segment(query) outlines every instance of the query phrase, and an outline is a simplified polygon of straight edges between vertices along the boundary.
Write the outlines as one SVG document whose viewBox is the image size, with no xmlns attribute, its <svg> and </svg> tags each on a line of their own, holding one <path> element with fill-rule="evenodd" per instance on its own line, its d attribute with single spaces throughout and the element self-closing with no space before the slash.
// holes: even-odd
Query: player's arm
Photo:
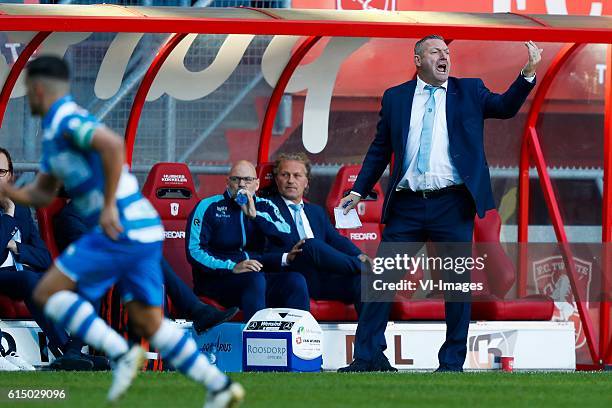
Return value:
<svg viewBox="0 0 612 408">
<path fill-rule="evenodd" d="M 122 139 L 112 131 L 104 126 L 98 126 L 93 133 L 91 143 L 91 148 L 100 154 L 105 176 L 104 197 L 104 207 L 100 216 L 100 224 L 105 233 L 113 239 L 117 239 L 118 235 L 124 230 L 120 223 L 115 197 L 124 162 L 124 145 Z"/>
<path fill-rule="evenodd" d="M 59 180 L 53 176 L 46 173 L 38 173 L 34 181 L 31 183 L 21 188 L 16 188 L 11 185 L 6 185 L 0 186 L 0 195 L 7 197 L 15 203 L 27 206 L 40 207 L 44 207 L 50 204 L 54 199 L 61 184 Z"/>
</svg>

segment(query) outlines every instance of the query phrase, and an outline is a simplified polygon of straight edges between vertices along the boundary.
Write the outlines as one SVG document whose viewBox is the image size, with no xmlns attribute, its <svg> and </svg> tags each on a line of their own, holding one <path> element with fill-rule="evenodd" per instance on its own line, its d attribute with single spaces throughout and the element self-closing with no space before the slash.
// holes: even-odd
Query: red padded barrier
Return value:
<svg viewBox="0 0 612 408">
<path fill-rule="evenodd" d="M 396 301 L 392 306 L 390 320 L 444 320 L 445 314 L 444 301 L 441 299 L 436 298 L 432 299 L 428 299 L 403 301 Z"/>
<path fill-rule="evenodd" d="M 492 296 L 475 296 L 472 303 L 471 320 L 502 321 L 546 321 L 551 319 L 554 307 L 552 300 L 542 295 L 533 295 L 514 300 L 502 300 Z M 415 300 L 404 302 L 397 302 L 393 304 L 391 312 L 391 320 L 444 320 L 445 316 L 443 299 L 435 299 Z"/>
<path fill-rule="evenodd" d="M 16 319 L 15 302 L 11 299 L 2 295 L 0 295 L 0 318 L 7 319 Z"/>
<path fill-rule="evenodd" d="M 531 295 L 515 300 L 500 300 L 492 295 L 489 299 L 475 299 L 472 305 L 472 319 L 477 320 L 490 320 L 509 321 L 514 320 L 518 321 L 543 320 L 550 320 L 553 314 L 554 308 L 554 302 L 549 298 L 542 295 Z"/>
<path fill-rule="evenodd" d="M 18 319 L 31 319 L 32 317 L 26 305 L 23 301 L 15 301 L 13 302 L 15 317 L 13 318 Z"/>
<path fill-rule="evenodd" d="M 353 304 L 345 304 L 339 301 L 327 300 L 317 300 L 311 299 L 310 302 L 311 313 L 317 321 L 357 321 L 357 314 Z"/>
<path fill-rule="evenodd" d="M 10 298 L 6 296 L 0 295 L 0 318 L 5 319 L 32 319 L 31 315 L 27 307 L 23 301 L 15 301 Z"/>
</svg>

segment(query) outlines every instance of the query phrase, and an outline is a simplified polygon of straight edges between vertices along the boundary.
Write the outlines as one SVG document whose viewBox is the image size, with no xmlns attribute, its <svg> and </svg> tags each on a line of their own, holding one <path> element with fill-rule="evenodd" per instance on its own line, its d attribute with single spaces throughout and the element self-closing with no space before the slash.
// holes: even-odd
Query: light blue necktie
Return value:
<svg viewBox="0 0 612 408">
<path fill-rule="evenodd" d="M 441 88 L 429 85 L 425 85 L 424 89 L 430 92 L 429 97 L 426 103 L 423 119 L 423 125 L 420 140 L 417 162 L 417 168 L 419 172 L 423 174 L 429 171 L 430 166 L 429 166 L 431 151 L 433 129 L 435 113 L 435 99 L 434 95 L 436 90 Z"/>
<path fill-rule="evenodd" d="M 14 265 L 17 271 L 21 271 L 24 269 L 22 264 L 16 260 L 16 256 L 13 254 L 12 253 L 14 264 Z M 21 239 L 20 232 L 18 229 L 12 238 L 15 242 L 21 242 Z"/>
<path fill-rule="evenodd" d="M 303 204 L 289 204 L 289 207 L 293 210 L 294 214 L 294 219 L 297 229 L 298 234 L 300 238 L 300 240 L 305 238 L 306 234 L 304 226 L 301 215 Z"/>
</svg>

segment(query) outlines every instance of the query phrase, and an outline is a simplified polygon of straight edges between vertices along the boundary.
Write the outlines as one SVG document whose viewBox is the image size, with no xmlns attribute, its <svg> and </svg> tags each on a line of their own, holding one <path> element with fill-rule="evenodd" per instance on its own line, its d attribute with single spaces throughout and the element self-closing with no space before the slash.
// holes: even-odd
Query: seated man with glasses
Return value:
<svg viewBox="0 0 612 408">
<path fill-rule="evenodd" d="M 266 239 L 279 244 L 291 238 L 291 228 L 282 216 L 277 206 L 268 200 L 255 196 L 255 192 L 259 186 L 255 168 L 249 161 L 240 161 L 233 165 L 228 176 L 227 189 L 222 195 L 217 195 L 204 199 L 194 208 L 188 220 L 186 242 L 187 257 L 193 268 L 194 290 L 196 294 L 214 299 L 225 307 L 238 306 L 243 310 L 246 321 L 256 312 L 267 307 L 287 307 L 305 310 L 309 310 L 309 299 L 307 285 L 303 276 L 298 272 L 267 273 L 268 266 L 261 260 Z"/>
<path fill-rule="evenodd" d="M 20 300 L 24 301 L 30 313 L 49 340 L 49 350 L 57 357 L 61 356 L 66 350 L 69 340 L 67 333 L 61 328 L 54 324 L 45 317 L 41 308 L 37 306 L 33 300 L 33 291 L 42 277 L 51 264 L 51 256 L 34 223 L 30 209 L 24 206 L 16 204 L 7 197 L 0 199 L 0 294 L 7 296 L 14 300 Z M 0 147 L 0 185 L 12 184 L 14 179 L 12 158 L 9 152 L 4 148 Z M 65 359 L 67 367 L 74 370 L 93 368 L 93 362 L 83 356 L 74 356 Z M 22 369 L 34 369 L 27 362 L 13 354 L 5 356 L 8 361 Z"/>
</svg>

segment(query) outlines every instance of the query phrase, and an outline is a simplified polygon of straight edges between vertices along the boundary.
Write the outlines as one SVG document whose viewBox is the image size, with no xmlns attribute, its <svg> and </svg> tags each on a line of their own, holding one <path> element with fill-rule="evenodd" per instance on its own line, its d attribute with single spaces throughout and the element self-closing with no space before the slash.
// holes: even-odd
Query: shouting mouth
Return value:
<svg viewBox="0 0 612 408">
<path fill-rule="evenodd" d="M 448 72 L 448 63 L 446 62 L 439 62 L 436 66 L 436 72 L 440 73 L 441 74 L 447 74 Z"/>
</svg>

